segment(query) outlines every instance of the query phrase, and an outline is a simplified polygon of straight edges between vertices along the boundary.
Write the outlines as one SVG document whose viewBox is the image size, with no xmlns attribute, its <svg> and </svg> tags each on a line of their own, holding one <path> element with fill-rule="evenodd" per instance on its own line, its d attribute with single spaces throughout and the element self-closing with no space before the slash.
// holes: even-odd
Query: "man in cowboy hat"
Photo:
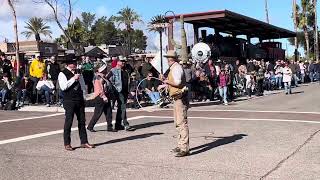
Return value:
<svg viewBox="0 0 320 180">
<path fill-rule="evenodd" d="M 58 79 L 60 87 L 62 91 L 64 99 L 63 102 L 63 106 L 65 110 L 65 116 L 64 133 L 63 138 L 64 136 L 64 143 L 66 151 L 72 151 L 74 150 L 71 145 L 71 137 L 70 139 L 72 125 L 74 114 L 77 116 L 79 133 L 81 144 L 80 148 L 88 148 L 90 149 L 96 147 L 88 143 L 87 134 L 85 124 L 85 108 L 84 95 L 86 94 L 85 89 L 85 85 L 83 77 L 76 71 L 77 64 L 76 59 L 69 59 L 64 63 L 66 63 L 66 67 L 63 71 L 59 73 Z"/>
<path fill-rule="evenodd" d="M 168 76 L 168 78 L 164 81 L 165 85 L 159 86 L 159 89 L 167 87 L 169 91 L 169 95 L 174 98 L 174 115 L 175 125 L 179 135 L 178 138 L 178 147 L 174 148 L 172 152 L 176 153 L 175 157 L 183 157 L 189 155 L 189 130 L 187 118 L 188 100 L 187 93 L 183 93 L 186 85 L 186 80 L 183 68 L 178 62 L 178 57 L 175 51 L 170 50 L 164 57 L 167 58 L 170 69 Z"/>
<path fill-rule="evenodd" d="M 94 114 L 87 128 L 90 132 L 95 132 L 94 127 L 97 122 L 100 118 L 103 112 L 104 114 L 106 119 L 107 125 L 107 131 L 113 132 L 117 131 L 113 129 L 112 124 L 112 112 L 111 103 L 109 99 L 107 97 L 105 91 L 106 93 L 105 86 L 105 77 L 108 71 L 107 70 L 107 64 L 103 63 L 102 63 L 97 67 L 94 79 L 94 97 L 95 105 Z"/>
<path fill-rule="evenodd" d="M 126 109 L 126 105 L 129 92 L 129 76 L 127 72 L 123 69 L 127 58 L 119 57 L 116 67 L 112 68 L 109 74 L 108 74 L 106 78 L 109 79 L 112 84 L 115 88 L 117 90 L 113 93 L 117 93 L 115 95 L 118 106 L 116 117 L 115 129 L 118 130 L 134 131 L 135 130 L 132 126 L 131 128 L 127 120 Z"/>
</svg>

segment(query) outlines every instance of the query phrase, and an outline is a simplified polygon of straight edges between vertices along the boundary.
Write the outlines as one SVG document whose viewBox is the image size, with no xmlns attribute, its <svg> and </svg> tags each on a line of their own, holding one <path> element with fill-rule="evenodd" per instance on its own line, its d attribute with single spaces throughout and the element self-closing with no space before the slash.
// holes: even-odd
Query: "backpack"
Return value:
<svg viewBox="0 0 320 180">
<path fill-rule="evenodd" d="M 10 100 L 12 101 L 8 101 L 4 106 L 3 110 L 9 110 L 10 111 L 18 109 L 16 107 L 16 101 Z"/>
</svg>

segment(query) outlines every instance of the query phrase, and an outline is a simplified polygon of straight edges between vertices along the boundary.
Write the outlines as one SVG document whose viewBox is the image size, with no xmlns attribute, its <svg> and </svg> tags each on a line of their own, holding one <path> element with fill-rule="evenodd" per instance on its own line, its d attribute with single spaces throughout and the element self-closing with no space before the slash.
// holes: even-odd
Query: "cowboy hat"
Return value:
<svg viewBox="0 0 320 180">
<path fill-rule="evenodd" d="M 118 61 L 122 61 L 126 62 L 127 60 L 127 58 L 123 56 L 120 55 L 118 59 L 120 60 Z"/>
<path fill-rule="evenodd" d="M 171 50 L 169 50 L 165 56 L 164 54 L 164 57 L 171 58 L 178 58 L 178 56 L 176 52 L 177 51 Z"/>
</svg>

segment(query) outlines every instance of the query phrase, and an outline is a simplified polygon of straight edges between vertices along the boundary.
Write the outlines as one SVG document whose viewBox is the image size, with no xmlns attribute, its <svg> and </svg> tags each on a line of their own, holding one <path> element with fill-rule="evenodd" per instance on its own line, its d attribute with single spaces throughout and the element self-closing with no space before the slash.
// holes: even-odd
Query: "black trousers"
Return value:
<svg viewBox="0 0 320 180">
<path fill-rule="evenodd" d="M 112 112 L 111 105 L 110 101 L 106 102 L 104 102 L 102 98 L 98 96 L 99 97 L 96 97 L 94 101 L 95 101 L 95 105 L 94 114 L 88 126 L 88 129 L 93 129 L 95 125 L 100 118 L 103 112 L 104 114 L 106 119 L 107 125 L 108 127 L 112 127 Z"/>
<path fill-rule="evenodd" d="M 81 144 L 83 144 L 88 143 L 87 136 L 87 134 L 85 126 L 85 106 L 84 101 L 67 101 L 65 100 L 63 104 L 64 105 L 65 113 L 64 135 L 64 144 L 66 145 L 70 145 L 71 143 L 71 136 L 70 138 L 71 133 L 71 129 L 73 121 L 74 115 L 74 114 L 77 116 L 79 133 Z"/>
<path fill-rule="evenodd" d="M 115 127 L 120 127 L 122 124 L 122 120 L 123 122 L 123 126 L 129 126 L 129 124 L 127 120 L 126 110 L 126 106 L 127 102 L 128 94 L 126 94 L 121 92 L 117 94 L 117 106 L 116 120 Z"/>
<path fill-rule="evenodd" d="M 261 96 L 263 95 L 264 88 L 263 90 L 263 80 L 261 80 L 257 82 L 257 87 L 258 85 L 257 89 L 258 93 L 257 91 L 258 94 L 256 95 Z"/>
</svg>

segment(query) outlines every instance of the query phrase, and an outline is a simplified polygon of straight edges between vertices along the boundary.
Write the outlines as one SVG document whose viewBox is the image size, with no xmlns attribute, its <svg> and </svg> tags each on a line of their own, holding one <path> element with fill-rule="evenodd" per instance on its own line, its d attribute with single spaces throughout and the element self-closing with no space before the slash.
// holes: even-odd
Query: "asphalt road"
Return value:
<svg viewBox="0 0 320 180">
<path fill-rule="evenodd" d="M 173 125 L 172 110 L 158 110 L 153 112 L 139 111 L 129 112 L 130 124 L 138 129 L 134 132 L 127 132 L 123 131 L 115 133 L 106 132 L 104 117 L 100 119 L 96 134 L 88 132 L 90 142 L 96 144 L 97 148 L 92 150 L 78 149 L 72 152 L 68 152 L 63 149 L 62 131 L 64 118 L 63 113 L 37 112 L 0 112 L 0 179 L 122 179 L 202 179 L 277 179 L 281 180 L 292 179 L 320 179 L 320 100 L 319 83 L 294 89 L 295 94 L 287 96 L 282 93 L 278 93 L 258 98 L 233 102 L 228 106 L 214 105 L 194 107 L 189 110 L 191 156 L 176 159 L 169 149 L 175 147 L 177 134 Z M 75 128 L 72 134 L 72 146 L 79 146 L 78 132 Z M 91 119 L 92 113 L 86 113 L 87 120 Z M 78 126 L 75 119 L 74 127 Z"/>
</svg>

